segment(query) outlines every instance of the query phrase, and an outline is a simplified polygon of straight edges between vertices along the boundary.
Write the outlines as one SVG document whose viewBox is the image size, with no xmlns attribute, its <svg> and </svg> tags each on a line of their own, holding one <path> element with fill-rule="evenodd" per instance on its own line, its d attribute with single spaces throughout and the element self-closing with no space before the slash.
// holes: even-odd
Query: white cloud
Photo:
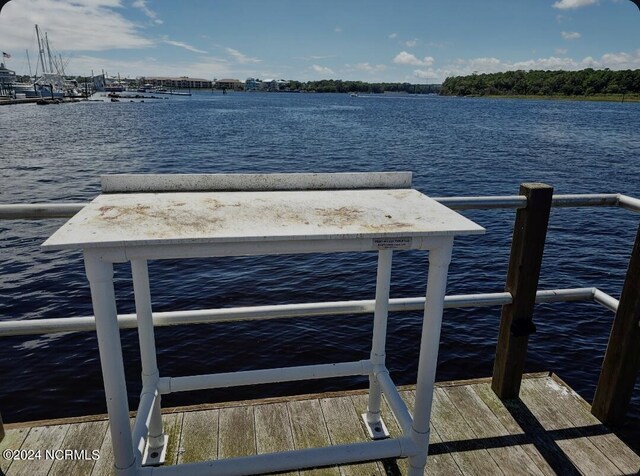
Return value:
<svg viewBox="0 0 640 476">
<path fill-rule="evenodd" d="M 319 73 L 325 75 L 335 75 L 334 71 L 327 67 L 324 67 L 320 65 L 315 64 L 311 66 L 311 68 L 314 72 Z"/>
<path fill-rule="evenodd" d="M 147 0 L 135 0 L 132 5 L 133 7 L 141 10 L 145 15 L 151 19 L 157 24 L 163 24 L 163 21 L 157 18 L 157 13 L 149 8 L 147 4 Z"/>
<path fill-rule="evenodd" d="M 334 29 L 334 32 L 339 33 L 340 33 L 344 30 L 342 28 L 338 26 L 339 27 L 335 27 Z"/>
<path fill-rule="evenodd" d="M 120 0 L 25 0 L 21 1 L 10 1 L 2 10 L 0 17 L 0 40 L 3 50 L 23 51 L 28 48 L 33 49 L 34 24 L 45 25 L 51 45 L 59 51 L 101 51 L 115 49 L 129 49 L 153 46 L 155 42 L 140 33 L 139 26 L 123 17 L 117 10 L 121 5 Z"/>
<path fill-rule="evenodd" d="M 311 56 L 297 57 L 293 58 L 296 59 L 301 59 L 307 61 L 315 61 L 324 59 L 328 59 L 336 57 L 336 55 L 309 55 Z"/>
<path fill-rule="evenodd" d="M 96 75 L 103 70 L 112 75 L 119 73 L 121 77 L 154 76 L 170 76 L 174 77 L 185 76 L 206 79 L 237 76 L 241 73 L 230 69 L 230 64 L 214 57 L 198 57 L 198 61 L 194 62 L 174 61 L 170 62 L 154 57 L 147 57 L 135 60 L 113 59 L 97 56 L 84 55 L 82 56 L 74 57 L 69 70 L 71 74 L 88 74 L 93 70 Z"/>
<path fill-rule="evenodd" d="M 389 40 L 390 39 L 394 39 L 397 38 L 398 34 L 394 32 L 388 35 Z"/>
<path fill-rule="evenodd" d="M 163 41 L 164 43 L 172 45 L 178 47 L 197 53 L 203 54 L 207 54 L 207 51 L 201 50 L 194 47 L 186 43 L 168 39 L 167 37 L 163 37 Z"/>
<path fill-rule="evenodd" d="M 432 68 L 428 68 L 427 70 L 414 70 L 414 77 L 419 79 L 428 80 L 433 80 L 435 81 L 437 77 L 438 79 L 438 75 L 437 71 Z"/>
<path fill-rule="evenodd" d="M 568 57 L 558 57 L 554 56 L 511 62 L 491 57 L 468 59 L 470 60 L 459 59 L 440 68 L 434 69 L 430 68 L 425 71 L 419 70 L 414 71 L 415 76 L 425 75 L 429 78 L 434 78 L 434 82 L 442 82 L 446 77 L 467 75 L 475 73 L 479 74 L 518 70 L 579 70 L 587 68 L 601 69 L 608 68 L 612 70 L 640 69 L 640 49 L 630 53 L 624 52 L 603 54 L 599 59 L 588 57 L 578 60 Z"/>
<path fill-rule="evenodd" d="M 597 3 L 597 0 L 560 0 L 553 4 L 553 8 L 562 9 L 560 10 L 574 9 L 590 5 Z"/>
<path fill-rule="evenodd" d="M 414 55 L 409 53 L 405 51 L 402 51 L 396 55 L 396 56 L 393 60 L 394 63 L 399 64 L 419 66 L 431 66 L 434 62 L 434 57 L 425 57 L 421 60 Z"/>
<path fill-rule="evenodd" d="M 555 51 L 556 54 L 562 55 L 566 55 L 568 51 L 566 48 L 556 48 Z"/>
<path fill-rule="evenodd" d="M 578 32 L 570 32 L 562 31 L 561 34 L 563 39 L 570 41 L 573 40 L 577 39 L 581 37 L 581 34 Z"/>
<path fill-rule="evenodd" d="M 405 44 L 407 47 L 412 48 L 416 46 L 419 40 L 417 38 L 413 38 L 415 39 L 405 41 Z"/>
<path fill-rule="evenodd" d="M 235 49 L 231 48 L 226 48 L 227 53 L 233 57 L 235 61 L 242 64 L 253 63 L 259 63 L 263 60 L 256 58 L 247 56 Z"/>
<path fill-rule="evenodd" d="M 360 63 L 353 65 L 353 69 L 366 72 L 371 73 L 381 72 L 386 70 L 386 66 L 383 64 L 372 65 L 367 62 L 363 62 L 365 63 Z M 352 65 L 345 65 L 349 68 Z"/>
</svg>

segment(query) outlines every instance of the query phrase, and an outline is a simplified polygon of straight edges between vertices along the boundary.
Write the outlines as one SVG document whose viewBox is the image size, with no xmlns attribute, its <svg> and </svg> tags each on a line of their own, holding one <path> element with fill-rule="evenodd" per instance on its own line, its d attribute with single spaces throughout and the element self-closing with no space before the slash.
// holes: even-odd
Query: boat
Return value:
<svg viewBox="0 0 640 476">
<path fill-rule="evenodd" d="M 12 84 L 14 84 L 16 80 L 16 76 L 14 71 L 10 70 L 6 67 L 4 63 L 0 63 L 0 97 L 5 96 L 12 96 Z"/>
<path fill-rule="evenodd" d="M 123 92 L 127 89 L 126 88 L 123 84 L 117 81 L 116 81 L 109 83 L 105 84 L 104 89 L 105 92 Z"/>
<path fill-rule="evenodd" d="M 42 72 L 39 77 L 36 75 L 33 82 L 29 83 L 23 82 L 16 82 L 14 73 L 4 67 L 4 69 L 10 73 L 4 73 L 5 75 L 13 73 L 14 80 L 11 85 L 12 93 L 14 97 L 34 98 L 61 99 L 64 97 L 65 83 L 64 75 L 62 71 L 62 65 L 51 54 L 51 49 L 45 32 L 45 39 L 41 38 L 40 31 L 37 24 L 35 25 L 38 47 L 38 58 L 37 67 L 40 66 Z M 0 75 L 2 75 L 2 70 L 0 70 Z"/>
</svg>

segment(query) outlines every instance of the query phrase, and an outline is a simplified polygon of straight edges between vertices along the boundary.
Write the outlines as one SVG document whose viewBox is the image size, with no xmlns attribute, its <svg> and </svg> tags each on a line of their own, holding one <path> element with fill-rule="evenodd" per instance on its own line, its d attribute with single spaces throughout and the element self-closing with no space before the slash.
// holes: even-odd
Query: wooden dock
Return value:
<svg viewBox="0 0 640 476">
<path fill-rule="evenodd" d="M 425 474 L 460 475 L 526 474 L 531 475 L 631 475 L 640 472 L 640 458 L 591 414 L 587 403 L 556 376 L 545 373 L 527 375 L 523 380 L 519 400 L 500 402 L 491 389 L 489 379 L 437 383 L 433 408 L 430 455 Z M 364 391 L 357 391 L 298 396 L 167 409 L 163 414 L 165 429 L 170 438 L 166 464 L 175 464 L 361 441 L 366 441 L 365 429 L 359 415 L 366 410 L 367 397 Z M 6 425 L 6 436 L 0 444 L 0 453 L 6 449 L 42 450 L 42 458 L 34 461 L 8 461 L 0 456 L 0 473 L 8 476 L 65 475 L 108 475 L 112 469 L 111 444 L 106 415 L 88 417 Z M 365 475 L 406 474 L 406 460 L 397 459 L 287 473 L 306 475 Z M 45 450 L 87 450 L 79 459 L 45 459 Z M 383 417 L 393 437 L 399 434 L 399 429 L 388 408 L 383 408 Z M 408 387 L 400 392 L 411 408 L 416 394 Z M 93 450 L 99 450 L 99 459 L 94 461 L 91 456 Z"/>
</svg>

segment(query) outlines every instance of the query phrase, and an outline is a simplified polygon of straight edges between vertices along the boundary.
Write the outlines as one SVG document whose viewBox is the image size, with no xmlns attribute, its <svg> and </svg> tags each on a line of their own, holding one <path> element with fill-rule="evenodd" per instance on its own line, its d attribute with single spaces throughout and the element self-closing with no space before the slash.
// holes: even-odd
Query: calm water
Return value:
<svg viewBox="0 0 640 476">
<path fill-rule="evenodd" d="M 323 172 L 413 170 L 415 188 L 431 196 L 516 194 L 521 181 L 544 181 L 554 186 L 557 193 L 626 193 L 640 198 L 640 104 L 465 99 L 430 97 L 350 97 L 346 95 L 267 94 L 199 95 L 140 103 L 85 103 L 43 107 L 31 105 L 3 107 L 0 111 L 0 203 L 89 200 L 99 193 L 99 176 L 104 173 Z M 366 298 L 374 297 L 376 256 L 369 253 L 151 262 L 152 299 L 156 311 Z M 157 328 L 158 357 L 161 374 L 170 376 L 362 359 L 368 356 L 371 327 L 370 316 L 308 318 L 246 323 Z M 0 411 L 7 422 L 106 412 L 95 335 L 91 333 L 3 338 L 0 348 Z M 91 315 L 91 301 L 79 252 L 41 252 L 39 246 L 64 220 L 0 222 L 0 319 L 31 319 Z M 539 288 L 596 286 L 618 297 L 640 216 L 622 209 L 554 209 Z M 526 371 L 554 370 L 588 400 L 592 399 L 613 316 L 595 303 L 561 303 L 536 307 L 537 332 L 531 339 Z M 447 293 L 501 292 L 505 280 L 514 210 L 464 212 L 487 229 L 487 235 L 456 240 Z M 437 380 L 490 376 L 501 309 L 445 310 Z M 390 315 L 387 363 L 397 384 L 415 383 L 420 313 Z M 366 381 L 354 379 L 175 394 L 162 399 L 166 406 L 363 386 Z M 423 295 L 426 279 L 426 254 L 406 251 L 395 254 L 391 295 L 395 297 Z M 140 370 L 136 331 L 122 332 L 131 409 L 137 406 Z M 134 311 L 129 269 L 118 264 L 115 277 L 119 313 Z M 631 430 L 640 426 L 640 389 L 637 385 L 631 411 Z"/>
</svg>

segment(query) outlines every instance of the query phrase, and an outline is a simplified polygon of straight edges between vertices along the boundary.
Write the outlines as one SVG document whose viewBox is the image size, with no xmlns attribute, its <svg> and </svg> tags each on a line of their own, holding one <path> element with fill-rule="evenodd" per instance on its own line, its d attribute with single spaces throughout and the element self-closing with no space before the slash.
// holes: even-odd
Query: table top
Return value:
<svg viewBox="0 0 640 476">
<path fill-rule="evenodd" d="M 485 229 L 414 189 L 390 189 L 384 190 L 337 190 L 242 192 L 193 192 L 110 194 L 100 195 L 60 228 L 43 244 L 44 248 L 53 249 L 121 247 L 172 244 L 170 245 L 225 242 L 312 240 L 334 240 L 354 238 L 379 238 L 445 236 L 483 233 Z"/>
</svg>

